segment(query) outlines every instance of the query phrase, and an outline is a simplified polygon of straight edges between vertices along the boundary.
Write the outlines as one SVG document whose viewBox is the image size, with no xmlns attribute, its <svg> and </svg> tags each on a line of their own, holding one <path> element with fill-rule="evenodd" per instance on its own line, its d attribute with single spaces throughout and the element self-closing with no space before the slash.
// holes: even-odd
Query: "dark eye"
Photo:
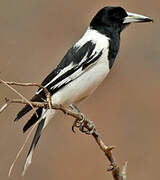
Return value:
<svg viewBox="0 0 160 180">
<path fill-rule="evenodd" d="M 115 7 L 117 8 L 113 8 L 110 12 L 110 16 L 109 14 L 110 18 L 112 18 L 112 20 L 122 20 L 126 15 L 126 13 L 124 9 L 120 7 Z"/>
<path fill-rule="evenodd" d="M 119 12 L 115 12 L 113 13 L 109 16 L 112 21 L 118 21 L 122 19 L 123 19 L 123 18 Z"/>
<path fill-rule="evenodd" d="M 117 13 L 113 14 L 113 18 L 114 17 L 117 19 L 121 18 L 120 17 L 120 15 L 117 11 Z"/>
</svg>

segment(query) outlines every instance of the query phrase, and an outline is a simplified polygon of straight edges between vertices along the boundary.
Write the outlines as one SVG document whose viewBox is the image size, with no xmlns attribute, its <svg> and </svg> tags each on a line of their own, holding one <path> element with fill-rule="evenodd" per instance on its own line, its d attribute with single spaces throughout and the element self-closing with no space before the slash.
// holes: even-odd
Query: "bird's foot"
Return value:
<svg viewBox="0 0 160 180">
<path fill-rule="evenodd" d="M 73 124 L 72 126 L 72 130 L 75 134 L 75 128 L 77 128 L 82 132 L 86 134 L 91 134 L 95 131 L 95 127 L 94 123 L 86 118 L 84 114 L 80 112 L 78 108 L 74 105 L 70 105 L 71 109 L 75 112 L 80 114 L 82 118 L 80 119 L 76 119 Z"/>
<path fill-rule="evenodd" d="M 72 126 L 72 130 L 75 134 L 75 128 L 79 128 L 80 131 L 86 134 L 92 134 L 95 130 L 95 126 L 93 122 L 89 120 L 84 118 L 82 114 L 81 113 L 82 119 L 81 120 L 77 119 L 75 120 Z"/>
</svg>

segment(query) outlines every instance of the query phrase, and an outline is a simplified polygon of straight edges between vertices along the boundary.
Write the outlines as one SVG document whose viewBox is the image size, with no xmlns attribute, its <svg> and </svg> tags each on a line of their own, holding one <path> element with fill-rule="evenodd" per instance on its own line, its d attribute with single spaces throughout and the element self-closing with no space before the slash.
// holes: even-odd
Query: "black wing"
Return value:
<svg viewBox="0 0 160 180">
<path fill-rule="evenodd" d="M 48 89 L 51 94 L 52 95 L 67 84 L 74 80 L 76 78 L 84 72 L 87 67 L 93 63 L 95 63 L 97 60 L 102 54 L 103 49 L 99 51 L 95 51 L 96 44 L 91 41 L 87 41 L 83 46 L 74 46 L 69 50 L 60 63 L 44 80 L 41 84 Z M 38 89 L 35 96 L 30 100 L 33 101 L 44 101 L 41 99 L 45 99 L 45 95 L 42 89 Z M 26 105 L 17 115 L 17 116 L 15 120 L 18 120 L 33 108 L 28 105 Z"/>
</svg>

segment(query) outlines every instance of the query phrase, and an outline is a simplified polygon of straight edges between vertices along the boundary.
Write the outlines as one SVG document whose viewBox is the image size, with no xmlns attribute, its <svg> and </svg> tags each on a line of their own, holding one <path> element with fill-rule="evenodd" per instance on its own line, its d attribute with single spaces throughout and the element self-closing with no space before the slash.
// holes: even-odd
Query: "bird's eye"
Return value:
<svg viewBox="0 0 160 180">
<path fill-rule="evenodd" d="M 116 19 L 120 18 L 120 14 L 118 12 L 114 14 L 113 13 L 113 17 L 117 18 Z"/>
<path fill-rule="evenodd" d="M 119 20 L 121 21 L 126 15 L 125 9 L 124 11 L 122 8 L 118 7 L 116 8 L 111 9 L 110 13 L 109 14 L 110 18 L 114 21 L 118 21 L 116 20 L 120 21 Z"/>
<path fill-rule="evenodd" d="M 114 12 L 111 16 L 110 14 L 110 19 L 113 21 L 118 21 L 122 19 L 124 17 L 121 17 L 121 14 L 117 12 L 115 14 Z"/>
</svg>

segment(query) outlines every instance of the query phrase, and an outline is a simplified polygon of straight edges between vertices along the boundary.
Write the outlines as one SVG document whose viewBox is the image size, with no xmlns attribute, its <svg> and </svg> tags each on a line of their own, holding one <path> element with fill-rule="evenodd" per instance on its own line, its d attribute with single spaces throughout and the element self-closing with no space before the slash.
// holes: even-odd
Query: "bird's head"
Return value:
<svg viewBox="0 0 160 180">
<path fill-rule="evenodd" d="M 116 30 L 120 32 L 128 25 L 132 23 L 149 22 L 154 21 L 150 18 L 139 14 L 127 12 L 126 10 L 121 7 L 104 7 L 98 12 L 92 20 L 90 24 L 90 27 L 97 30 L 98 28 L 102 28 L 103 27 L 109 30 Z"/>
</svg>

